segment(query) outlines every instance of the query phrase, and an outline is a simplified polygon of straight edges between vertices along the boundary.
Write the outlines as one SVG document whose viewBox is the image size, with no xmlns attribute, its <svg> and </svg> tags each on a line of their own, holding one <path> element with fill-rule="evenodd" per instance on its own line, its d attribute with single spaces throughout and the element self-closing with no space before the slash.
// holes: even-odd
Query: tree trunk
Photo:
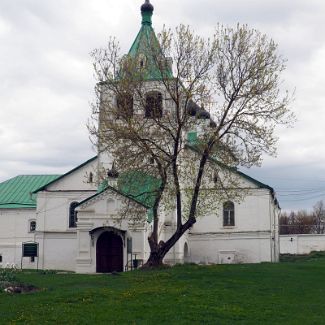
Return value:
<svg viewBox="0 0 325 325">
<path fill-rule="evenodd" d="M 165 256 L 168 252 L 176 243 L 189 228 L 196 222 L 196 218 L 190 218 L 185 224 L 180 226 L 176 231 L 166 242 L 160 241 L 158 245 L 155 243 L 153 235 L 148 238 L 148 239 L 151 250 L 150 255 L 147 261 L 143 266 L 143 268 L 152 268 L 159 267 L 164 265 L 163 260 Z"/>
<path fill-rule="evenodd" d="M 150 255 L 147 261 L 143 266 L 143 268 L 154 268 L 159 267 L 163 265 L 163 261 L 164 255 L 160 254 L 160 252 L 150 252 Z"/>
</svg>

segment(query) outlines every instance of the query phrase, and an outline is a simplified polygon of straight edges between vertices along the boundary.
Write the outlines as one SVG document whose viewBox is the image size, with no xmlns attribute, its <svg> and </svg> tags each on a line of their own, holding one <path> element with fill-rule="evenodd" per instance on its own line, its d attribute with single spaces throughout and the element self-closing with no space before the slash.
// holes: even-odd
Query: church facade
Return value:
<svg viewBox="0 0 325 325">
<path fill-rule="evenodd" d="M 0 266 L 15 264 L 30 268 L 35 267 L 36 261 L 41 269 L 71 270 L 80 273 L 96 273 L 119 272 L 136 268 L 148 259 L 150 252 L 148 237 L 151 233 L 153 225 L 149 206 L 118 187 L 118 175 L 114 169 L 114 161 L 110 154 L 99 150 L 98 155 L 85 162 L 63 175 L 40 175 L 25 179 L 24 186 L 17 184 L 13 187 L 7 186 L 12 180 L 0 184 Z M 278 218 L 280 209 L 272 188 L 234 169 L 235 176 L 246 191 L 244 196 L 240 202 L 228 200 L 220 204 L 219 208 L 201 217 L 178 241 L 165 257 L 164 262 L 171 264 L 190 262 L 206 264 L 211 263 L 244 263 L 277 262 L 279 258 Z M 130 50 L 129 55 L 138 55 L 149 34 L 154 32 L 151 26 L 152 5 L 148 1 L 141 7 L 142 17 L 142 26 Z M 159 239 L 165 241 L 173 234 L 176 226 L 176 210 L 168 213 L 161 212 L 159 226 Z M 22 242 L 34 242 L 38 244 L 38 258 L 22 258 Z M 127 204 L 137 210 L 137 218 L 131 215 L 121 218 L 121 213 Z M 161 84 L 155 80 L 147 85 L 151 92 L 163 92 Z M 166 101 L 162 101 L 162 109 L 171 109 Z M 98 174 L 105 174 L 104 179 L 98 180 Z M 20 196 L 14 195 L 18 191 L 24 194 Z"/>
</svg>

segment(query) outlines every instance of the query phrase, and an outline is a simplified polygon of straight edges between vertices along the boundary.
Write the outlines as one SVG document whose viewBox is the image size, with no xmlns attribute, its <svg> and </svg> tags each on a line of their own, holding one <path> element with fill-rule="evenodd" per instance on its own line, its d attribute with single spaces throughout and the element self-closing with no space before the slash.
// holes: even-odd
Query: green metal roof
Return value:
<svg viewBox="0 0 325 325">
<path fill-rule="evenodd" d="M 118 179 L 118 190 L 128 197 L 132 197 L 135 200 L 143 204 L 148 207 L 153 207 L 158 189 L 160 185 L 160 180 L 143 172 L 139 171 L 130 171 L 120 175 Z"/>
<path fill-rule="evenodd" d="M 158 67 L 156 62 L 158 56 L 165 59 L 162 53 L 161 48 L 153 28 L 151 21 L 152 12 L 145 11 L 141 13 L 142 15 L 142 24 L 140 30 L 137 35 L 128 53 L 128 56 L 134 59 L 140 59 L 142 55 L 145 59 L 145 63 L 143 69 L 143 76 L 144 80 L 160 80 L 163 78 L 162 73 Z M 166 69 L 163 73 L 165 78 L 173 78 L 172 72 L 170 68 L 166 64 Z"/>
<path fill-rule="evenodd" d="M 0 183 L 0 209 L 30 208 L 36 208 L 36 203 L 35 196 L 31 196 L 32 192 L 44 185 L 54 180 L 60 176 L 58 175 L 19 175 L 4 182 Z"/>
</svg>

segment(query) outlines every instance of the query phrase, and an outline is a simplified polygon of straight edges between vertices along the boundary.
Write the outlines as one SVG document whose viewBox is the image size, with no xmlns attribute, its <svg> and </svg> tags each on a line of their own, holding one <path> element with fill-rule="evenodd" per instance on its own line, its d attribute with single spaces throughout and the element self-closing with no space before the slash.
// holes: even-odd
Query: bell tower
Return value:
<svg viewBox="0 0 325 325">
<path fill-rule="evenodd" d="M 163 54 L 157 37 L 152 26 L 152 19 L 154 8 L 149 0 L 147 0 L 140 6 L 141 18 L 141 27 L 125 58 L 133 62 L 136 67 L 136 72 L 141 71 L 141 81 L 144 86 L 144 92 L 145 104 L 141 112 L 134 113 L 145 118 L 160 117 L 163 115 L 165 100 L 164 90 L 161 82 L 162 78 L 173 78 L 170 60 L 166 59 Z M 107 178 L 107 173 L 110 173 L 114 165 L 113 158 L 108 149 L 99 144 L 98 149 L 99 162 L 98 165 L 98 173 L 101 179 Z M 121 99 L 116 94 L 112 93 L 109 97 L 104 99 L 112 105 L 115 105 L 118 110 L 120 100 L 124 107 L 132 105 L 128 110 L 133 114 L 135 110 L 134 107 L 134 98 L 129 98 L 130 94 L 125 95 Z M 100 109 L 100 121 L 103 117 Z M 123 66 L 120 72 L 123 75 Z M 106 124 L 100 122 L 100 126 Z M 119 82 L 118 77 L 116 82 Z"/>
</svg>

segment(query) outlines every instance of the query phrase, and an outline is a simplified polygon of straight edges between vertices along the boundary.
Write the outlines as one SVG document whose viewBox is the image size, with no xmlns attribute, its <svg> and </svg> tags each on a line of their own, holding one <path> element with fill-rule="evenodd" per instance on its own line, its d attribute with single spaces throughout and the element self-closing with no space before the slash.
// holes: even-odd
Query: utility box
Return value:
<svg viewBox="0 0 325 325">
<path fill-rule="evenodd" d="M 236 251 L 219 251 L 219 263 L 222 264 L 232 264 L 236 263 Z"/>
</svg>

